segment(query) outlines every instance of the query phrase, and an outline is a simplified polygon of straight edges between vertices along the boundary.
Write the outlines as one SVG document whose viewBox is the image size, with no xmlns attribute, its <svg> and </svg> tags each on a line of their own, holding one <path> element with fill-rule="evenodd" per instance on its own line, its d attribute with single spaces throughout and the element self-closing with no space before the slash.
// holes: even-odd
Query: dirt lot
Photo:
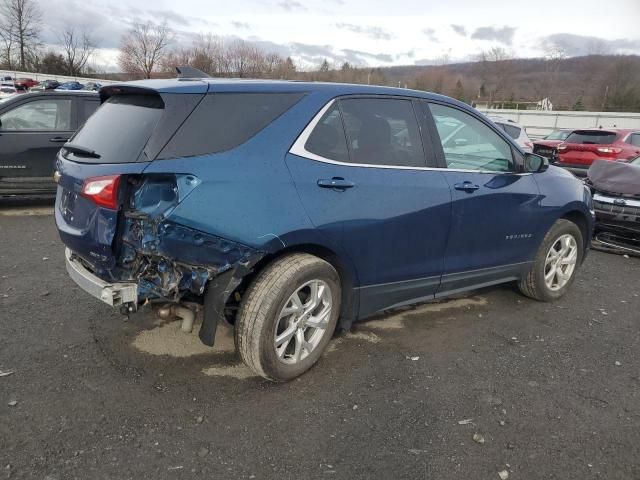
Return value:
<svg viewBox="0 0 640 480">
<path fill-rule="evenodd" d="M 0 372 L 15 372 L 0 378 L 0 478 L 57 479 L 318 478 L 499 479 L 499 472 L 511 479 L 640 479 L 640 260 L 592 252 L 570 294 L 554 305 L 526 300 L 511 285 L 477 292 L 466 298 L 395 313 L 359 325 L 351 332 L 335 338 L 327 354 L 312 371 L 290 384 L 275 385 L 254 376 L 237 361 L 229 332 L 222 329 L 215 351 L 200 346 L 195 337 L 180 334 L 176 323 L 158 321 L 148 311 L 126 320 L 76 288 L 64 271 L 63 252 L 48 208 L 0 211 Z"/>
</svg>

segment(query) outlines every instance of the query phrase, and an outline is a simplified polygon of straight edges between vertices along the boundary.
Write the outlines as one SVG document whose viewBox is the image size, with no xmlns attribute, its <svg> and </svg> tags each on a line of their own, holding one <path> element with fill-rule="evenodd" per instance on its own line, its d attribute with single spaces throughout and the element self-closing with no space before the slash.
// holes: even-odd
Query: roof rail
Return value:
<svg viewBox="0 0 640 480">
<path fill-rule="evenodd" d="M 211 78 L 209 75 L 195 68 L 188 66 L 176 66 L 175 68 L 177 72 L 179 78 Z"/>
</svg>

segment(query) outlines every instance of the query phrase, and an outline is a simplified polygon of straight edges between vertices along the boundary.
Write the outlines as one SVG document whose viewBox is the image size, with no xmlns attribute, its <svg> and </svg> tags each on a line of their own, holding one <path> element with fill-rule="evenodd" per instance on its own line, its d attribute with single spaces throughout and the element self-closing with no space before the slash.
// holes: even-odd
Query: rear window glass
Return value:
<svg viewBox="0 0 640 480">
<path fill-rule="evenodd" d="M 563 140 L 567 138 L 570 132 L 566 131 L 558 130 L 559 131 L 554 131 L 545 137 L 544 138 L 544 139 L 549 140 Z"/>
<path fill-rule="evenodd" d="M 222 152 L 239 146 L 263 129 L 302 98 L 303 93 L 214 93 L 206 96 L 159 155 L 158 158 L 170 158 L 194 156 Z"/>
<path fill-rule="evenodd" d="M 616 140 L 617 134 L 613 132 L 597 131 L 577 131 L 570 134 L 566 139 L 566 143 L 585 144 L 611 144 Z"/>
<path fill-rule="evenodd" d="M 69 142 L 75 145 L 84 147 L 93 151 L 101 157 L 97 158 L 87 157 L 67 152 L 67 156 L 85 163 L 120 163 L 135 162 L 144 148 L 163 112 L 164 105 L 162 100 L 159 96 L 151 95 L 116 95 L 111 97 L 92 115 L 88 119 L 85 124 Z"/>
</svg>

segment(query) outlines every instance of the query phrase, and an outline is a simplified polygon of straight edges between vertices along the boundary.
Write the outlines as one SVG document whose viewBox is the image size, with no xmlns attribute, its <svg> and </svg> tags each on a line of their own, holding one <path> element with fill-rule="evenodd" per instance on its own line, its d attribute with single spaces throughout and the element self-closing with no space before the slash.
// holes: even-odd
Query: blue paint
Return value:
<svg viewBox="0 0 640 480">
<path fill-rule="evenodd" d="M 63 174 L 56 204 L 56 220 L 63 243 L 94 265 L 99 276 L 139 279 L 142 298 L 158 297 L 176 299 L 186 293 L 200 295 L 209 280 L 232 269 L 233 286 L 262 258 L 289 249 L 318 248 L 332 253 L 349 281 L 347 296 L 360 308 L 354 315 L 364 316 L 387 307 L 420 298 L 425 299 L 463 288 L 465 275 L 477 284 L 487 284 L 518 275 L 517 266 L 531 261 L 546 232 L 559 217 L 577 213 L 585 219 L 589 237 L 593 222 L 589 209 L 590 198 L 578 179 L 552 166 L 546 172 L 522 175 L 451 171 L 444 169 L 380 169 L 317 162 L 288 153 L 293 143 L 316 113 L 332 98 L 355 94 L 394 95 L 447 103 L 489 123 L 485 117 L 467 105 L 440 95 L 401 89 L 355 85 L 213 79 L 196 81 L 162 80 L 134 82 L 125 85 L 152 89 L 163 95 L 214 92 L 305 92 L 303 99 L 245 143 L 227 152 L 193 157 L 108 165 L 80 164 L 58 157 L 58 170 Z M 87 177 L 121 173 L 131 182 L 131 192 L 120 212 L 99 208 L 80 197 L 74 198 L 73 219 L 62 211 L 64 196 L 76 192 Z M 317 188 L 318 178 L 342 177 L 356 185 L 347 191 Z M 453 185 L 467 180 L 480 187 L 473 194 L 455 189 Z M 520 153 L 519 146 L 496 127 L 494 131 Z M 466 275 L 475 270 L 489 272 L 485 275 Z"/>
</svg>

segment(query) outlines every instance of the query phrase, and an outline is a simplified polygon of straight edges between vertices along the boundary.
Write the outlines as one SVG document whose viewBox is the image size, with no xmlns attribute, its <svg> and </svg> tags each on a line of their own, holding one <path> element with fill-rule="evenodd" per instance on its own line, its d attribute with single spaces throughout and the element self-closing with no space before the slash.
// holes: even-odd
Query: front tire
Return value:
<svg viewBox="0 0 640 480">
<path fill-rule="evenodd" d="M 257 374 L 269 380 L 280 382 L 290 380 L 304 373 L 316 363 L 329 342 L 335 329 L 340 311 L 341 289 L 339 275 L 329 263 L 310 254 L 296 253 L 277 259 L 261 271 L 246 291 L 236 318 L 235 329 L 236 348 L 245 364 Z"/>
<path fill-rule="evenodd" d="M 540 301 L 549 302 L 557 300 L 565 294 L 575 279 L 576 272 L 582 261 L 584 253 L 584 244 L 581 229 L 574 223 L 565 219 L 558 219 L 547 233 L 537 253 L 532 267 L 519 282 L 519 289 L 524 295 Z"/>
</svg>

